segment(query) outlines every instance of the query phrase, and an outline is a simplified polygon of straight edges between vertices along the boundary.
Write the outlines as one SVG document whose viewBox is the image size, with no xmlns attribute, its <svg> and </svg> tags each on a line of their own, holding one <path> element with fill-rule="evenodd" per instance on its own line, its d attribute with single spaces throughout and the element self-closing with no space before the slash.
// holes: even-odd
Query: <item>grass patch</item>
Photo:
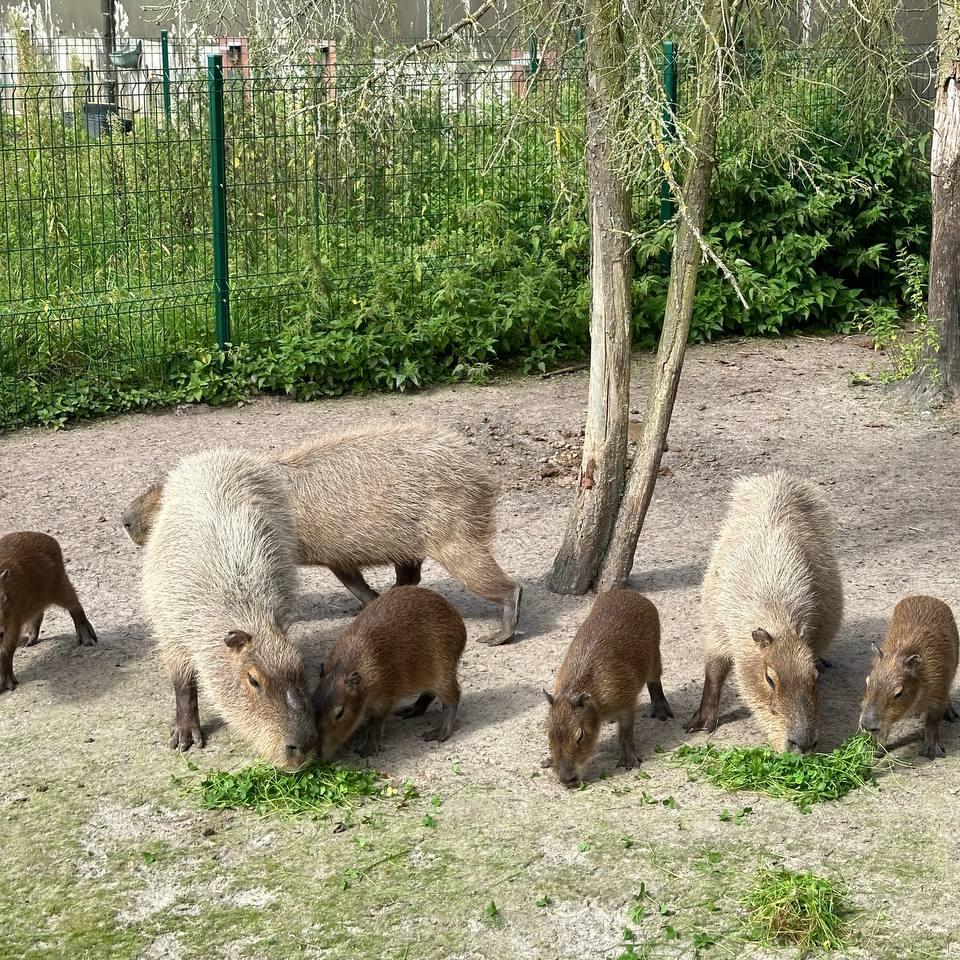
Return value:
<svg viewBox="0 0 960 960">
<path fill-rule="evenodd" d="M 282 771 L 266 764 L 258 764 L 233 772 L 216 771 L 206 774 L 199 786 L 202 806 L 207 809 L 251 808 L 262 814 L 293 814 L 318 812 L 330 807 L 345 807 L 360 799 L 384 797 L 397 791 L 386 784 L 378 771 L 344 767 L 334 764 L 316 764 L 293 773 Z"/>
<path fill-rule="evenodd" d="M 861 732 L 851 737 L 829 754 L 817 753 L 802 755 L 776 752 L 768 748 L 725 748 L 683 745 L 674 751 L 673 760 L 687 769 L 692 779 L 703 778 L 730 792 L 747 790 L 756 791 L 771 797 L 791 801 L 803 812 L 808 812 L 812 804 L 838 799 L 874 780 L 873 772 L 876 762 L 876 744 L 870 736 Z"/>
<path fill-rule="evenodd" d="M 766 945 L 796 945 L 803 951 L 814 949 L 827 950 L 842 949 L 847 945 L 844 936 L 845 917 L 850 911 L 843 891 L 827 879 L 808 872 L 794 872 L 786 869 L 767 870 L 761 872 L 743 903 L 746 913 L 742 920 L 744 939 Z"/>
</svg>

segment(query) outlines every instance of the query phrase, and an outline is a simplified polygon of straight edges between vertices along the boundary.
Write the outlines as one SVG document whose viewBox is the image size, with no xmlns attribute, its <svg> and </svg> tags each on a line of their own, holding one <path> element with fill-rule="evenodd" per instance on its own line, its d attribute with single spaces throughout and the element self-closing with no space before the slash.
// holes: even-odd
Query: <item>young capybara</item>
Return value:
<svg viewBox="0 0 960 960">
<path fill-rule="evenodd" d="M 570 786 L 579 782 L 582 770 L 593 751 L 603 722 L 616 720 L 619 727 L 620 765 L 629 769 L 638 765 L 641 759 L 634 744 L 634 723 L 637 699 L 645 683 L 651 699 L 652 716 L 664 721 L 673 714 L 665 697 L 661 682 L 660 627 L 657 609 L 649 599 L 628 589 L 617 588 L 599 595 L 568 648 L 558 674 L 553 694 L 543 691 L 549 704 L 548 727 L 550 754 L 543 766 L 552 766 L 561 783 Z"/>
<path fill-rule="evenodd" d="M 821 658 L 840 626 L 843 606 L 842 585 L 834 551 L 834 525 L 829 512 L 813 485 L 782 472 L 739 479 L 734 484 L 728 508 L 703 582 L 702 599 L 705 633 L 705 681 L 700 708 L 689 724 L 688 732 L 716 729 L 722 687 L 732 666 L 741 692 L 755 717 L 779 749 L 807 753 L 817 745 L 817 668 L 830 665 Z"/>
<path fill-rule="evenodd" d="M 167 477 L 161 506 L 146 546 L 143 574 L 144 606 L 174 687 L 176 710 L 169 746 L 183 750 L 204 746 L 198 703 L 198 684 L 227 722 L 259 754 L 281 768 L 295 769 L 309 759 L 316 747 L 316 731 L 308 696 L 301 653 L 286 638 L 289 600 L 296 586 L 295 535 L 292 507 L 274 464 L 241 451 L 220 449 L 186 457 Z"/>
<path fill-rule="evenodd" d="M 73 620 L 80 645 L 94 645 L 98 640 L 86 615 L 66 572 L 60 546 L 54 538 L 40 532 L 15 532 L 0 537 L 0 694 L 13 690 L 18 685 L 12 667 L 14 654 L 22 638 L 26 647 L 38 641 L 45 610 L 51 606 L 59 606 L 67 610 Z"/>
<path fill-rule="evenodd" d="M 400 699 L 417 696 L 415 704 L 397 712 L 401 717 L 421 716 L 436 697 L 444 705 L 440 722 L 424 739 L 445 741 L 453 730 L 460 698 L 457 667 L 466 643 L 466 629 L 461 617 L 451 604 L 435 592 L 416 586 L 396 586 L 369 603 L 337 640 L 325 665 L 321 669 L 321 678 L 313 699 L 324 759 L 330 759 L 361 724 L 365 724 L 364 739 L 357 752 L 363 757 L 379 751 L 385 720 Z"/>
<path fill-rule="evenodd" d="M 472 593 L 502 606 L 501 629 L 480 641 L 493 645 L 507 642 L 515 635 L 523 589 L 503 572 L 492 553 L 498 487 L 493 477 L 462 437 L 449 431 L 424 425 L 374 425 L 330 434 L 281 454 L 276 461 L 295 508 L 298 537 L 297 563 L 326 566 L 364 604 L 378 596 L 361 574 L 364 567 L 395 565 L 398 585 L 419 584 L 424 558 L 433 558 Z M 163 481 L 159 480 L 132 503 L 122 516 L 123 526 L 136 544 L 144 544 L 163 498 Z"/>
<path fill-rule="evenodd" d="M 866 690 L 861 709 L 860 725 L 885 747 L 892 726 L 906 715 L 924 714 L 925 732 L 923 755 L 931 759 L 946 756 L 942 740 L 942 720 L 954 721 L 958 717 L 950 701 L 950 690 L 958 665 L 958 629 L 950 607 L 941 600 L 926 596 L 910 596 L 897 603 L 882 648 L 874 644 L 877 659 L 866 681 Z"/>
</svg>

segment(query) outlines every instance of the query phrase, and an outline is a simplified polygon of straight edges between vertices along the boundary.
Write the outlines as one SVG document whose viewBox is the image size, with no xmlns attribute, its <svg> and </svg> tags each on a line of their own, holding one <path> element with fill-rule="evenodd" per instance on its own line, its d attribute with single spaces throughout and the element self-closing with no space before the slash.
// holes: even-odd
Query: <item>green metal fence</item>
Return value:
<svg viewBox="0 0 960 960">
<path fill-rule="evenodd" d="M 465 255 L 479 240 L 497 237 L 505 228 L 550 222 L 560 202 L 582 200 L 582 82 L 577 69 L 556 70 L 534 54 L 536 73 L 527 62 L 447 64 L 429 69 L 413 65 L 385 78 L 391 108 L 366 85 L 377 64 L 309 64 L 270 72 L 247 70 L 225 77 L 219 57 L 210 57 L 206 71 L 169 65 L 119 96 L 112 80 L 87 69 L 19 72 L 0 94 L 0 429 L 38 419 L 55 421 L 60 407 L 113 408 L 111 397 L 122 391 L 133 406 L 158 399 L 171 383 L 186 384 L 197 358 L 233 343 L 254 351 L 284 331 L 314 329 L 336 321 L 344 302 L 360 300 L 388 267 L 417 284 L 425 271 Z M 823 57 L 798 57 L 778 80 L 783 110 L 812 114 L 845 102 L 858 81 Z M 724 134 L 728 139 L 751 135 L 772 92 L 747 83 Z M 522 96 L 528 108 L 518 115 L 514 105 Z M 685 74 L 677 69 L 682 103 Z M 922 111 L 925 93 L 912 97 Z"/>
</svg>

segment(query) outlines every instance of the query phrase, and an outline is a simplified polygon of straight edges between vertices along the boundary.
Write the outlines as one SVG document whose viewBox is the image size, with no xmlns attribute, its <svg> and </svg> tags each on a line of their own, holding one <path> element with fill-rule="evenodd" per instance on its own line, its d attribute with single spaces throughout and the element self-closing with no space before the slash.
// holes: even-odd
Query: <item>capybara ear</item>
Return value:
<svg viewBox="0 0 960 960">
<path fill-rule="evenodd" d="M 773 638 L 768 631 L 762 628 L 757 628 L 752 633 L 752 637 L 755 642 L 761 649 L 767 647 L 773 643 Z"/>
<path fill-rule="evenodd" d="M 224 642 L 229 648 L 235 651 L 241 650 L 252 642 L 252 638 L 250 634 L 244 631 L 235 630 L 228 633 Z"/>
<path fill-rule="evenodd" d="M 911 675 L 916 676 L 918 675 L 923 660 L 919 654 L 914 654 L 904 659 L 904 665 L 906 669 Z"/>
<path fill-rule="evenodd" d="M 555 705 L 555 698 L 548 692 L 546 688 L 542 688 L 542 692 L 548 703 L 551 707 Z"/>
<path fill-rule="evenodd" d="M 873 651 L 879 659 L 882 659 L 884 654 L 882 648 L 875 642 L 871 642 L 871 647 Z"/>
<path fill-rule="evenodd" d="M 571 699 L 572 705 L 576 708 L 582 708 L 586 702 L 590 699 L 591 695 L 587 692 L 583 692 Z"/>
<path fill-rule="evenodd" d="M 359 673 L 355 671 L 348 676 L 347 682 L 348 686 L 355 689 L 359 687 L 361 682 L 361 677 Z"/>
</svg>

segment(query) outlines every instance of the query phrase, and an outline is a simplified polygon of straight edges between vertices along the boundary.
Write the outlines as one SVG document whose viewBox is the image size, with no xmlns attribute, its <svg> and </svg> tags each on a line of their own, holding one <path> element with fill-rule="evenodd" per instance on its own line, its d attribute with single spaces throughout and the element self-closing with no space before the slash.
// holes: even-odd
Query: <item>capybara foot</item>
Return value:
<svg viewBox="0 0 960 960">
<path fill-rule="evenodd" d="M 952 704 L 948 702 L 944 715 L 944 720 L 951 723 L 956 722 L 960 717 Z"/>
<path fill-rule="evenodd" d="M 516 630 L 523 593 L 522 585 L 516 585 L 512 597 L 504 604 L 503 617 L 501 627 L 496 633 L 478 640 L 478 642 L 491 646 L 502 645 L 512 640 L 516 635 Z"/>
<path fill-rule="evenodd" d="M 431 730 L 424 733 L 423 738 L 426 741 L 431 741 L 444 742 L 450 737 L 450 731 L 447 730 L 445 724 L 441 723 L 436 727 Z"/>
<path fill-rule="evenodd" d="M 187 721 L 183 722 L 176 721 L 171 729 L 171 734 L 169 745 L 171 749 L 187 752 L 193 745 L 201 749 L 205 747 L 205 738 L 199 723 Z"/>
<path fill-rule="evenodd" d="M 717 728 L 718 724 L 718 716 L 715 714 L 710 714 L 701 708 L 693 717 L 688 724 L 686 728 L 686 733 L 692 733 L 702 731 L 710 733 L 714 732 Z"/>
<path fill-rule="evenodd" d="M 832 662 L 824 658 L 820 657 L 815 660 L 815 665 L 817 670 L 821 672 L 830 668 L 833 666 Z"/>
<path fill-rule="evenodd" d="M 97 644 L 98 640 L 95 631 L 90 623 L 86 622 L 77 629 L 78 644 L 82 646 L 91 646 Z"/>
<path fill-rule="evenodd" d="M 631 750 L 623 751 L 619 760 L 617 766 L 626 769 L 634 769 L 640 766 L 643 758 L 641 754 L 635 750 Z"/>
<path fill-rule="evenodd" d="M 11 692 L 18 686 L 18 682 L 15 676 L 11 673 L 3 677 L 0 677 L 0 695 L 6 692 Z"/>
<path fill-rule="evenodd" d="M 553 764 L 552 756 L 548 755 L 542 759 L 540 764 L 541 768 L 546 769 L 551 768 Z"/>
<path fill-rule="evenodd" d="M 650 717 L 665 721 L 675 716 L 667 701 L 664 700 L 662 703 L 652 705 Z"/>
<path fill-rule="evenodd" d="M 22 641 L 21 645 L 25 647 L 33 646 L 39 642 L 40 638 L 40 629 L 29 628 L 27 631 Z"/>
<path fill-rule="evenodd" d="M 651 717 L 664 721 L 675 716 L 665 697 L 660 681 L 653 681 L 647 685 L 651 700 Z"/>
<path fill-rule="evenodd" d="M 923 755 L 928 759 L 933 760 L 947 756 L 942 742 L 933 742 L 935 743 L 926 744 L 923 751 Z"/>
</svg>

